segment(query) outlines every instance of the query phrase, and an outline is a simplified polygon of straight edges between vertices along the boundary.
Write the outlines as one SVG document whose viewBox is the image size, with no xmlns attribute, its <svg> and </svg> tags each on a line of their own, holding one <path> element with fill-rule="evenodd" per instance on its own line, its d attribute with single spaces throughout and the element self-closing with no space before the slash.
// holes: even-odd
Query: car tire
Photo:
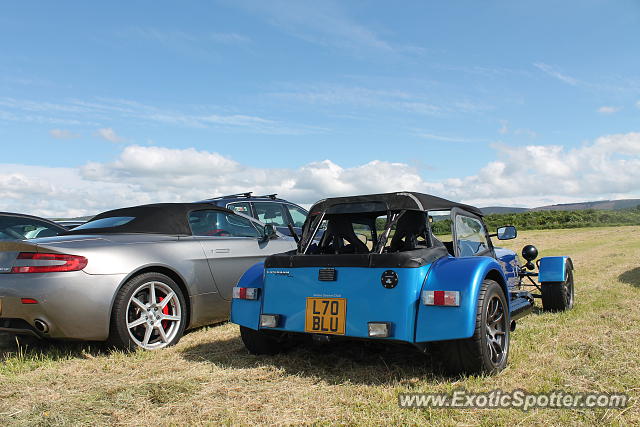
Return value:
<svg viewBox="0 0 640 427">
<path fill-rule="evenodd" d="M 153 350 L 175 345 L 180 339 L 184 333 L 187 319 L 187 308 L 184 295 L 177 283 L 169 277 L 163 274 L 152 272 L 148 272 L 134 277 L 124 284 L 116 296 L 112 312 L 110 328 L 109 343 L 118 348 L 126 350 L 133 350 L 137 348 Z"/>
<path fill-rule="evenodd" d="M 272 355 L 284 351 L 284 343 L 280 341 L 276 338 L 262 331 L 249 328 L 248 327 L 240 326 L 240 332 L 242 340 L 249 353 L 256 355 Z"/>
<path fill-rule="evenodd" d="M 541 283 L 542 297 L 542 303 L 544 311 L 554 312 L 565 311 L 573 308 L 575 295 L 574 287 L 573 272 L 571 268 L 568 268 L 565 280 L 562 282 L 545 282 Z"/>
<path fill-rule="evenodd" d="M 449 374 L 457 375 L 462 374 L 496 374 L 505 368 L 507 362 L 510 342 L 510 328 L 508 307 L 503 288 L 496 282 L 488 279 L 483 281 L 478 297 L 477 306 L 477 311 L 473 336 L 467 339 L 446 341 L 434 343 L 436 360 L 444 369 Z"/>
</svg>

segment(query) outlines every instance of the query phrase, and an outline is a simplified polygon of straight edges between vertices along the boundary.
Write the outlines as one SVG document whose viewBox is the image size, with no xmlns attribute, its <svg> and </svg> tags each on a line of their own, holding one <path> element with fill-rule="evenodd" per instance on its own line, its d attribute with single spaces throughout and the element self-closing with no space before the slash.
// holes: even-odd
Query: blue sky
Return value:
<svg viewBox="0 0 640 427">
<path fill-rule="evenodd" d="M 248 190 L 275 191 L 303 204 L 324 196 L 405 189 L 422 191 L 482 205 L 533 205 L 608 198 L 640 197 L 640 106 L 640 3 L 633 1 L 586 1 L 559 2 L 467 1 L 409 1 L 397 4 L 368 1 L 336 1 L 60 2 L 5 2 L 0 5 L 0 197 L 5 201 L 0 210 L 17 210 L 52 216 L 90 213 L 118 206 L 155 201 L 192 200 L 220 193 Z"/>
</svg>

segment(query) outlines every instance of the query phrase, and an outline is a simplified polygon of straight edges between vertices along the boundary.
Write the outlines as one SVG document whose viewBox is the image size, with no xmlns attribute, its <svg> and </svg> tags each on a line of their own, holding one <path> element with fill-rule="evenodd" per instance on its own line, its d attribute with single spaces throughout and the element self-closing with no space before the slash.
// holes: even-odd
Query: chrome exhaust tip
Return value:
<svg viewBox="0 0 640 427">
<path fill-rule="evenodd" d="M 49 331 L 49 327 L 47 323 L 39 319 L 37 319 L 34 321 L 34 325 L 37 330 L 42 333 L 48 333 Z"/>
</svg>

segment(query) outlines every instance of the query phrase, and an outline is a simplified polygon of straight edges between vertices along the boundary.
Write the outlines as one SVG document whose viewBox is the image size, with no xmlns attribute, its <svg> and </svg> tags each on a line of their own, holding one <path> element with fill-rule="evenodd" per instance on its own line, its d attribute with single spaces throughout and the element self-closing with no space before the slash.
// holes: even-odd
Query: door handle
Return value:
<svg viewBox="0 0 640 427">
<path fill-rule="evenodd" d="M 228 248 L 216 248 L 214 252 L 217 253 L 230 253 L 230 249 Z"/>
</svg>

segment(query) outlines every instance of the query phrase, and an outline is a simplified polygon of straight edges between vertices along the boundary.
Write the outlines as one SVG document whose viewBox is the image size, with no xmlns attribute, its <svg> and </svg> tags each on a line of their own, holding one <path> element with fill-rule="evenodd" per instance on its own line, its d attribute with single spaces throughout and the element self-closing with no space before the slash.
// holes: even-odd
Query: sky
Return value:
<svg viewBox="0 0 640 427">
<path fill-rule="evenodd" d="M 640 197 L 640 4 L 637 0 L 523 1 L 265 1 L 225 0 L 176 2 L 162 1 L 25 1 L 0 3 L 0 210 L 56 217 L 87 215 L 114 208 L 152 202 L 192 201 L 237 192 L 274 193 L 303 205 L 331 196 L 406 190 L 419 191 L 480 206 L 535 206 L 582 201 Z"/>
</svg>

